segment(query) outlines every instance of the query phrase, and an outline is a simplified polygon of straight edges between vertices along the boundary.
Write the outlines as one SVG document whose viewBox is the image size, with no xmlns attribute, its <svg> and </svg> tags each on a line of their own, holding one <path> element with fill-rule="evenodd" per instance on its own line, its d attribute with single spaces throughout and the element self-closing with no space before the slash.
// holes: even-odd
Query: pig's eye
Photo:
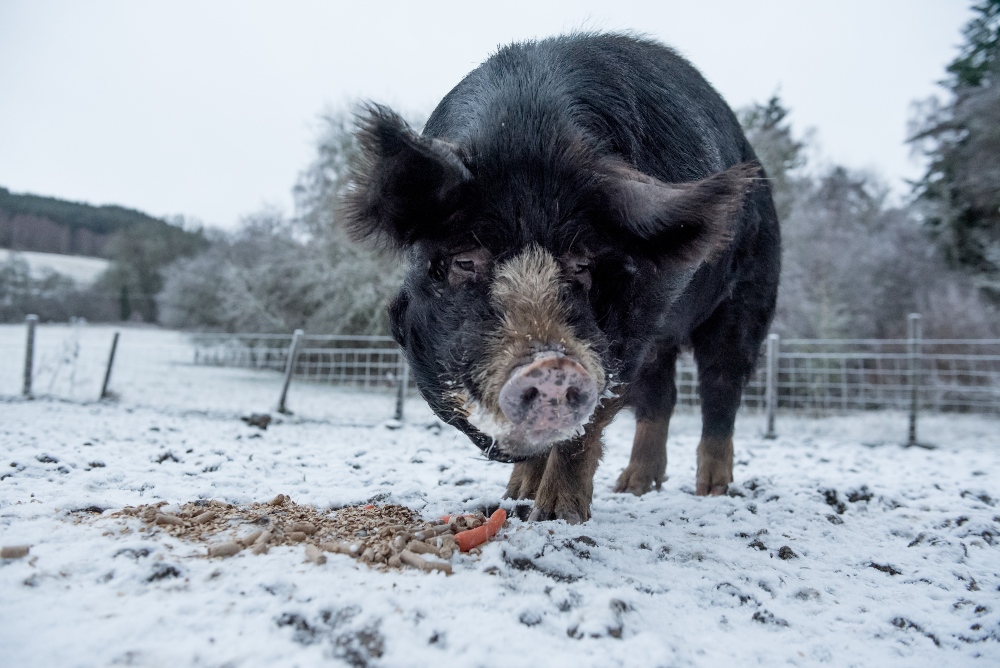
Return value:
<svg viewBox="0 0 1000 668">
<path fill-rule="evenodd" d="M 452 255 L 448 264 L 448 282 L 454 286 L 484 278 L 489 271 L 489 267 L 492 257 L 489 252 L 482 248 L 477 248 Z"/>
<path fill-rule="evenodd" d="M 592 265 L 591 258 L 585 253 L 568 253 L 560 259 L 563 269 L 564 275 L 571 279 L 573 283 L 581 287 L 585 290 L 589 290 L 592 283 L 591 273 Z"/>
</svg>

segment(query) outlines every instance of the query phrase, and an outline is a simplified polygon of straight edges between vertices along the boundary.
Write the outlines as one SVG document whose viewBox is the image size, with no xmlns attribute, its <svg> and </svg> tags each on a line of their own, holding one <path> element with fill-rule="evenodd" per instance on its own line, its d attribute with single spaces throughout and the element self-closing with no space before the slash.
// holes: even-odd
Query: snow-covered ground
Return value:
<svg viewBox="0 0 1000 668">
<path fill-rule="evenodd" d="M 25 260 L 28 264 L 30 272 L 33 278 L 42 278 L 48 271 L 64 275 L 74 280 L 82 287 L 92 283 L 111 265 L 108 260 L 100 258 L 28 251 L 13 251 L 6 249 L 0 249 L 0 263 L 5 262 L 12 257 L 19 257 Z"/>
<path fill-rule="evenodd" d="M 736 480 L 729 497 L 702 498 L 692 495 L 698 422 L 694 415 L 677 415 L 671 427 L 669 478 L 662 491 L 638 498 L 609 491 L 628 456 L 633 420 L 624 414 L 609 430 L 607 455 L 598 472 L 592 520 L 581 526 L 513 520 L 479 557 L 454 556 L 454 575 L 375 571 L 346 556 L 332 554 L 323 566 L 305 562 L 302 547 L 273 548 L 266 554 L 207 559 L 205 548 L 109 515 L 127 505 L 214 499 L 235 503 L 268 500 L 280 493 L 322 508 L 369 502 L 401 503 L 429 517 L 496 504 L 503 493 L 509 466 L 484 461 L 466 440 L 410 405 L 405 425 L 379 421 L 385 396 L 343 395 L 344 406 L 373 418 L 352 421 L 288 418 L 262 432 L 239 421 L 239 411 L 195 411 L 180 404 L 152 407 L 149 401 L 90 404 L 50 399 L 0 401 L 0 545 L 31 544 L 29 557 L 0 561 L 0 666 L 35 666 L 588 666 L 847 665 L 880 666 L 1000 665 L 1000 422 L 972 417 L 929 417 L 921 422 L 921 438 L 938 449 L 901 448 L 904 416 L 884 414 L 817 419 L 780 418 L 778 440 L 764 440 L 758 416 L 741 417 L 737 431 Z"/>
</svg>

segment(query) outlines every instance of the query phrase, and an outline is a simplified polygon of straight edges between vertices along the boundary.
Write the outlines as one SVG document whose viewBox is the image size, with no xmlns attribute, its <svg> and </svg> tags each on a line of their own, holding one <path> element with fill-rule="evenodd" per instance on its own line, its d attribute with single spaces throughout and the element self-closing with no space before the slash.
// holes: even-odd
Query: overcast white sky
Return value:
<svg viewBox="0 0 1000 668">
<path fill-rule="evenodd" d="M 320 112 L 361 97 L 391 104 L 403 112 L 423 116 L 464 75 L 504 43 L 579 29 L 636 29 L 671 45 L 687 56 L 734 107 L 762 101 L 778 89 L 798 130 L 814 127 L 824 157 L 854 168 L 878 170 L 899 193 L 921 170 L 904 143 L 911 102 L 938 92 L 945 65 L 954 57 L 972 0 L 718 0 L 435 2 L 336 2 L 220 0 L 118 1 L 0 0 L 0 184 L 16 192 L 32 192 L 98 204 L 117 203 L 157 215 L 186 214 L 218 227 L 234 227 L 240 217 L 268 203 L 292 213 L 291 187 L 313 156 Z"/>
</svg>

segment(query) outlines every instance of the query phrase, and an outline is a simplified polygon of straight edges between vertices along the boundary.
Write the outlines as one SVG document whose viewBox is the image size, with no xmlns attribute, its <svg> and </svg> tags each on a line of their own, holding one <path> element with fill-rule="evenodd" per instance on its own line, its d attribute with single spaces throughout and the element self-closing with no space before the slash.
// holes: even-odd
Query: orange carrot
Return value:
<svg viewBox="0 0 1000 668">
<path fill-rule="evenodd" d="M 507 515 L 505 509 L 499 508 L 490 517 L 486 523 L 476 528 L 461 532 L 455 535 L 455 540 L 462 552 L 467 552 L 471 549 L 486 542 L 490 538 L 497 533 L 507 519 Z"/>
</svg>

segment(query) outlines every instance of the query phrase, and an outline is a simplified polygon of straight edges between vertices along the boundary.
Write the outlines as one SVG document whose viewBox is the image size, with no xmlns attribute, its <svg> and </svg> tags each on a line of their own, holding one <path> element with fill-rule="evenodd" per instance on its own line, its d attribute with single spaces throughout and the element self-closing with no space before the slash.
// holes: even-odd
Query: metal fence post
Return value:
<svg viewBox="0 0 1000 668">
<path fill-rule="evenodd" d="M 108 397 L 108 387 L 111 375 L 120 333 L 116 331 L 114 333 L 108 361 L 107 367 L 102 386 L 100 398 L 102 400 Z"/>
<path fill-rule="evenodd" d="M 912 312 L 908 317 L 908 347 L 910 396 L 909 429 L 907 446 L 918 445 L 917 436 L 917 423 L 919 407 L 919 390 L 921 370 L 921 314 Z"/>
<path fill-rule="evenodd" d="M 28 315 L 26 318 L 27 332 L 25 362 L 23 384 L 23 396 L 30 397 L 32 393 L 33 365 L 35 341 L 35 336 L 38 319 L 38 315 Z"/>
<path fill-rule="evenodd" d="M 766 354 L 766 382 L 765 395 L 767 419 L 767 428 L 764 438 L 773 439 L 777 437 L 775 430 L 775 417 L 778 399 L 777 383 L 778 379 L 778 361 L 780 338 L 778 334 L 772 333 L 767 337 Z"/>
<path fill-rule="evenodd" d="M 400 379 L 396 400 L 395 415 L 395 419 L 401 421 L 404 416 L 404 407 L 405 399 L 408 383 L 408 367 L 402 349 L 399 353 Z"/>
<path fill-rule="evenodd" d="M 304 333 L 302 329 L 296 329 L 293 334 L 292 340 L 288 352 L 282 390 L 277 410 L 281 413 L 285 414 L 289 413 L 286 407 L 287 394 L 295 366 L 300 341 Z"/>
</svg>

